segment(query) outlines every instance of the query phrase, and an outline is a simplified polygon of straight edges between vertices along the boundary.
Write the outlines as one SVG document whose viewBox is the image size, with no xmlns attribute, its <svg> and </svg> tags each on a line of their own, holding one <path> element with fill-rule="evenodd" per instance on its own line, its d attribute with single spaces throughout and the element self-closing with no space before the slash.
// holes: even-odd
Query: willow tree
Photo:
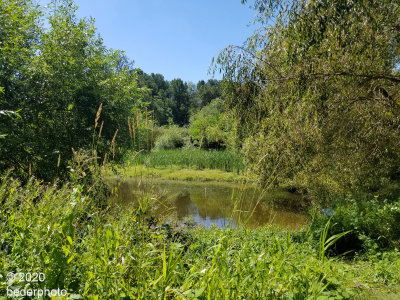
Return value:
<svg viewBox="0 0 400 300">
<path fill-rule="evenodd" d="M 321 0 L 257 0 L 252 3 L 258 13 L 255 19 L 261 26 L 241 47 L 229 46 L 217 58 L 217 66 L 222 70 L 227 81 L 228 104 L 236 116 L 241 134 L 244 139 L 243 149 L 264 184 L 285 184 L 305 188 L 311 192 L 321 191 L 350 192 L 360 191 L 378 193 L 389 187 L 396 189 L 400 180 L 400 71 L 400 0 L 343 0 L 339 1 Z"/>
</svg>

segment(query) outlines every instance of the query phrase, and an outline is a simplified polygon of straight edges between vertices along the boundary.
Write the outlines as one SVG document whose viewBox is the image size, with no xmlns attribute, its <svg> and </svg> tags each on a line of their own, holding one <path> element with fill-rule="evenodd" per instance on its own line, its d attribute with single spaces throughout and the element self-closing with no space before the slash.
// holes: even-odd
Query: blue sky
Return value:
<svg viewBox="0 0 400 300">
<path fill-rule="evenodd" d="M 212 78 L 207 73 L 212 59 L 227 45 L 241 45 L 245 39 L 252 34 L 255 26 L 248 26 L 254 18 L 254 11 L 242 4 L 240 0 L 108 0 L 74 0 L 79 7 L 77 17 L 94 17 L 97 28 L 107 47 L 124 50 L 129 58 L 135 60 L 135 66 L 140 68 L 147 73 L 162 73 L 167 80 L 178 78 L 196 83 L 198 80 Z M 42 4 L 50 1 L 40 0 Z M 219 74 L 214 78 L 221 78 Z"/>
</svg>

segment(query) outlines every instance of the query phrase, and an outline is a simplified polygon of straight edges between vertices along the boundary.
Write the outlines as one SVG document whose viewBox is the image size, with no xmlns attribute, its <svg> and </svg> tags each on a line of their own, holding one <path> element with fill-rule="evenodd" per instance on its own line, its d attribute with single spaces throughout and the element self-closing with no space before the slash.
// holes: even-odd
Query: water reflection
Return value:
<svg viewBox="0 0 400 300">
<path fill-rule="evenodd" d="M 145 181 L 136 179 L 132 179 L 125 181 L 120 181 L 118 189 L 118 201 L 124 203 L 131 202 L 135 202 L 151 190 L 158 202 L 163 204 L 157 206 L 156 213 L 180 220 L 190 217 L 196 222 L 204 225 L 208 228 L 212 224 L 222 228 L 228 225 L 235 227 L 240 224 L 252 228 L 272 223 L 280 226 L 284 228 L 297 229 L 305 223 L 305 216 L 296 212 L 273 208 L 268 200 L 279 197 L 283 198 L 294 197 L 294 195 L 286 192 L 279 191 L 263 195 L 256 187 L 247 187 L 231 184 L 224 184 L 152 180 Z"/>
</svg>

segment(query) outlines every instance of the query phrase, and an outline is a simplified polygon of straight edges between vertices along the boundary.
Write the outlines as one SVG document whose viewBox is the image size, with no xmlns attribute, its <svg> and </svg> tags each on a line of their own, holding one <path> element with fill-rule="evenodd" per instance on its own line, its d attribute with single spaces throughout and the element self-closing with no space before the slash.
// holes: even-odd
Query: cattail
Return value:
<svg viewBox="0 0 400 300">
<path fill-rule="evenodd" d="M 99 132 L 99 139 L 101 137 L 102 129 L 103 129 L 104 121 L 102 121 Z"/>
<path fill-rule="evenodd" d="M 97 128 L 99 117 L 100 119 L 100 116 L 102 108 L 102 103 L 101 103 L 98 109 L 95 120 L 95 128 Z"/>
<path fill-rule="evenodd" d="M 115 156 L 115 142 L 118 131 L 118 129 L 117 129 L 113 137 L 112 142 L 113 160 Z"/>
<path fill-rule="evenodd" d="M 132 132 L 131 128 L 130 117 L 128 117 L 128 127 L 130 136 L 132 139 Z"/>
<path fill-rule="evenodd" d="M 60 166 L 61 159 L 61 155 L 59 153 L 58 157 L 57 168 L 61 167 Z"/>
</svg>

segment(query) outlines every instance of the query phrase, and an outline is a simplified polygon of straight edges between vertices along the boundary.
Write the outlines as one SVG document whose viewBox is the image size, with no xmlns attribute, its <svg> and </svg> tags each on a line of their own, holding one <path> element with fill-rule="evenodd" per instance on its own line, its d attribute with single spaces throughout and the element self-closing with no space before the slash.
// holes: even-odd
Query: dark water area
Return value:
<svg viewBox="0 0 400 300">
<path fill-rule="evenodd" d="M 116 192 L 112 199 L 122 205 L 134 204 L 146 197 L 151 198 L 150 202 L 155 204 L 155 217 L 170 220 L 185 221 L 188 217 L 197 224 L 207 227 L 214 225 L 221 228 L 228 226 L 234 227 L 243 226 L 247 228 L 254 228 L 270 224 L 274 224 L 286 229 L 299 229 L 306 223 L 306 216 L 301 213 L 288 209 L 274 207 L 271 203 L 275 200 L 279 200 L 292 202 L 297 200 L 295 195 L 285 191 L 279 191 L 264 193 L 254 186 L 244 186 L 239 184 L 213 183 L 155 180 L 142 180 L 135 178 L 124 180 L 117 179 L 113 181 Z"/>
</svg>

